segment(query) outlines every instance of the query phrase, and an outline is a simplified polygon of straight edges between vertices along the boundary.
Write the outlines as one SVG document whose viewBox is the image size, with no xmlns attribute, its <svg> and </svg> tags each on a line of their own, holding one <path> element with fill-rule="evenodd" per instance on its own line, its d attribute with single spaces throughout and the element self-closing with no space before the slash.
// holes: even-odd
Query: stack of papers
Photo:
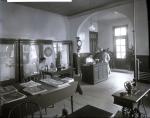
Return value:
<svg viewBox="0 0 150 118">
<path fill-rule="evenodd" d="M 14 101 L 22 99 L 26 97 L 27 96 L 19 92 L 18 91 L 14 86 L 10 85 L 9 86 L 1 87 L 0 88 L 0 92 L 2 104 L 3 103 L 6 104 L 4 103 L 9 103 Z"/>
<path fill-rule="evenodd" d="M 33 87 L 41 85 L 41 84 L 31 80 L 29 82 L 21 83 L 20 85 L 24 87 Z"/>
<path fill-rule="evenodd" d="M 14 86 L 10 85 L 9 86 L 1 87 L 0 88 L 0 95 L 2 95 L 10 93 L 14 91 L 18 91 L 17 90 Z"/>
<path fill-rule="evenodd" d="M 28 93 L 32 95 L 34 95 L 42 93 L 48 91 L 46 89 L 40 86 L 34 86 L 36 87 L 32 87 L 24 88 L 23 90 Z"/>
<path fill-rule="evenodd" d="M 1 98 L 4 104 L 8 103 L 19 100 L 27 97 L 26 96 L 26 95 L 23 94 L 17 91 L 16 91 L 9 93 L 2 96 Z"/>
<path fill-rule="evenodd" d="M 28 93 L 32 95 L 34 95 L 42 93 L 48 90 L 46 90 L 46 89 L 40 86 L 41 84 L 37 82 L 30 80 L 29 82 L 21 83 L 20 85 L 26 88 L 23 89 L 23 90 Z"/>
<path fill-rule="evenodd" d="M 52 79 L 50 78 L 46 78 L 48 79 L 44 79 L 40 80 L 40 81 L 52 86 L 57 87 L 62 87 L 69 86 L 69 83 L 64 82 L 64 81 Z"/>
</svg>

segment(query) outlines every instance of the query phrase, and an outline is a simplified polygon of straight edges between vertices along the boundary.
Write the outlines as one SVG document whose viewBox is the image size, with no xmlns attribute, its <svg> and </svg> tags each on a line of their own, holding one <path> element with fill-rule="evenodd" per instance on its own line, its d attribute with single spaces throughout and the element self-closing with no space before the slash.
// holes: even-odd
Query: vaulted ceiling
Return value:
<svg viewBox="0 0 150 118">
<path fill-rule="evenodd" d="M 58 3 L 54 2 L 38 2 L 20 3 L 19 4 L 30 7 L 44 10 L 60 14 L 66 16 L 71 16 L 81 13 L 88 11 L 93 9 L 102 8 L 109 5 L 118 4 L 125 2 L 131 1 L 133 0 L 72 0 L 72 2 L 56 2 Z"/>
</svg>

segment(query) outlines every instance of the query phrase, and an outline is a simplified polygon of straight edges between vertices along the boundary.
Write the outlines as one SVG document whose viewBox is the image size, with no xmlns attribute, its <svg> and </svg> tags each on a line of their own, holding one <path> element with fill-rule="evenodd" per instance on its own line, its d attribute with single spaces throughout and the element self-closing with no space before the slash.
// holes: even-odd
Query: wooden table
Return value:
<svg viewBox="0 0 150 118">
<path fill-rule="evenodd" d="M 26 98 L 12 102 L 11 103 L 3 104 L 1 107 L 1 116 L 3 116 L 3 118 L 7 118 L 8 113 L 11 108 L 17 104 L 18 104 L 26 100 L 29 100 L 34 102 L 38 104 L 39 104 L 40 107 L 43 108 L 47 107 L 54 104 L 55 103 L 68 97 L 71 97 L 71 108 L 73 113 L 73 96 L 76 90 L 77 84 L 77 82 L 73 82 L 69 84 L 71 85 L 66 87 L 61 88 L 57 88 L 47 85 L 43 83 L 41 86 L 45 88 L 46 90 L 47 88 L 47 91 L 43 93 L 36 95 L 30 95 L 23 91 L 22 89 L 24 89 L 18 84 L 20 83 L 18 83 L 14 85 L 18 90 L 19 91 L 27 96 L 27 98 Z"/>
<path fill-rule="evenodd" d="M 122 92 L 125 92 L 125 90 L 121 90 L 116 92 L 112 95 L 114 98 L 114 104 L 115 104 L 119 105 L 123 107 L 122 112 L 124 115 L 124 111 L 126 108 L 131 112 L 129 113 L 131 118 L 134 116 L 132 115 L 136 115 L 133 113 L 137 113 L 140 116 L 141 115 L 139 110 L 139 106 L 143 97 L 150 91 L 150 85 L 145 84 L 141 83 L 137 83 L 137 85 L 134 89 L 132 94 L 130 96 L 129 94 L 121 95 Z"/>
</svg>

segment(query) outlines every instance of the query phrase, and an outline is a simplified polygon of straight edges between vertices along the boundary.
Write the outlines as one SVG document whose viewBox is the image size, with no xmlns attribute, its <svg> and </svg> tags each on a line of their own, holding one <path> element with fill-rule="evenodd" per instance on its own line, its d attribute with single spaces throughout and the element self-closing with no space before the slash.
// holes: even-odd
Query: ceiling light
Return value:
<svg viewBox="0 0 150 118">
<path fill-rule="evenodd" d="M 94 25 L 93 24 L 89 27 L 89 31 L 96 31 L 96 29 Z"/>
</svg>

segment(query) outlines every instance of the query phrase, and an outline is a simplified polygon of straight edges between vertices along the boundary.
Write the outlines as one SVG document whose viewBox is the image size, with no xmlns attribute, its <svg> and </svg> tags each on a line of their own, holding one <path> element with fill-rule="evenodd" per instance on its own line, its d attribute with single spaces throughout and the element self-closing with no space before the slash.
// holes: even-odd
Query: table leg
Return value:
<svg viewBox="0 0 150 118">
<path fill-rule="evenodd" d="M 73 114 L 73 96 L 71 96 L 71 110 Z"/>
</svg>

